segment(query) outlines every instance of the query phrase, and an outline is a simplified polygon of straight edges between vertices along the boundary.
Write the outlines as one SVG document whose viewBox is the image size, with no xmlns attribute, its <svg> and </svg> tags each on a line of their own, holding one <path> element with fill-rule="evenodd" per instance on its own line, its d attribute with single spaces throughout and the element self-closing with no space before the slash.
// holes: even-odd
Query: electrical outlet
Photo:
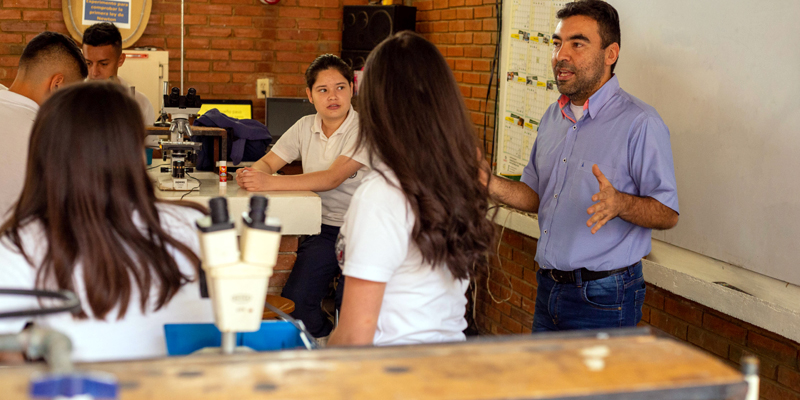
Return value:
<svg viewBox="0 0 800 400">
<path fill-rule="evenodd" d="M 271 78 L 262 78 L 257 80 L 257 99 L 263 99 L 270 96 Z"/>
</svg>

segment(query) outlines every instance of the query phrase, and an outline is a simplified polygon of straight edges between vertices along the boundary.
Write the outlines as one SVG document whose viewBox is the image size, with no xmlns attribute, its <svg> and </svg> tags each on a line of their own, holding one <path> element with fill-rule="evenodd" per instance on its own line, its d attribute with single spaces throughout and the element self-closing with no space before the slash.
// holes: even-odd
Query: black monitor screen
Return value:
<svg viewBox="0 0 800 400">
<path fill-rule="evenodd" d="M 313 104 L 311 104 L 307 98 L 294 98 L 272 97 L 266 99 L 266 116 L 267 126 L 272 137 L 272 144 L 275 144 L 282 135 L 301 118 L 307 115 L 315 114 L 316 110 Z"/>
</svg>

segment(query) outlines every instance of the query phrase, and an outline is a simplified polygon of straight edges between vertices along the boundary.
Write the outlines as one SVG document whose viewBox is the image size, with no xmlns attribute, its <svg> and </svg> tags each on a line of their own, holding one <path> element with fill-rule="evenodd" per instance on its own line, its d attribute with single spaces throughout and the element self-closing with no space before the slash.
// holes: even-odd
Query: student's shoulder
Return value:
<svg viewBox="0 0 800 400">
<path fill-rule="evenodd" d="M 159 202 L 156 205 L 162 225 L 166 227 L 181 228 L 189 226 L 193 228 L 196 221 L 205 216 L 202 212 L 194 208 L 187 206 L 173 203 Z"/>
<path fill-rule="evenodd" d="M 345 130 L 345 133 L 348 137 L 352 135 L 359 135 L 359 117 L 358 112 L 351 108 L 350 114 L 344 122 L 348 124 Z"/>
<path fill-rule="evenodd" d="M 406 203 L 405 196 L 395 175 L 391 170 L 373 170 L 363 179 L 359 187 L 354 195 L 354 200 L 361 202 L 378 206 L 384 206 L 390 209 L 398 208 Z"/>
<path fill-rule="evenodd" d="M 142 105 L 146 105 L 153 108 L 152 104 L 148 98 L 144 93 L 140 91 L 135 91 L 134 96 L 138 103 Z"/>
<path fill-rule="evenodd" d="M 620 88 L 617 99 L 622 105 L 621 109 L 628 113 L 633 121 L 644 122 L 659 122 L 663 123 L 663 121 L 656 109 L 647 103 Z"/>
<path fill-rule="evenodd" d="M 295 128 L 301 129 L 304 131 L 310 131 L 312 129 L 315 122 L 316 114 L 310 114 L 300 118 L 292 127 Z"/>
<path fill-rule="evenodd" d="M 41 222 L 37 220 L 25 224 L 19 228 L 18 232 L 20 243 L 26 254 L 31 260 L 26 259 L 21 250 L 11 239 L 8 235 L 3 235 L 0 239 L 0 263 L 2 267 L 0 282 L 6 281 L 12 276 L 19 276 L 19 272 L 26 272 L 22 274 L 26 276 L 34 270 L 30 262 L 38 266 L 48 250 L 48 243 L 44 228 Z"/>
<path fill-rule="evenodd" d="M 281 140 L 285 137 L 303 138 L 311 136 L 313 128 L 315 121 L 316 114 L 311 114 L 300 118 L 281 136 Z M 280 138 L 278 142 L 280 144 Z"/>
</svg>

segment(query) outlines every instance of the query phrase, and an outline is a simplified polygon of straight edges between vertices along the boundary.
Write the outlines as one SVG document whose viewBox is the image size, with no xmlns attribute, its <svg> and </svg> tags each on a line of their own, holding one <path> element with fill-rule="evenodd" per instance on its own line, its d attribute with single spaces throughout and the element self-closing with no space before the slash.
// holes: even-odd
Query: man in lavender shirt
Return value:
<svg viewBox="0 0 800 400">
<path fill-rule="evenodd" d="M 489 191 L 496 200 L 525 211 L 538 212 L 541 233 L 535 259 L 540 266 L 537 276 L 538 287 L 533 326 L 533 331 L 546 331 L 634 326 L 640 321 L 645 292 L 641 260 L 651 250 L 651 229 L 670 229 L 677 224 L 679 212 L 675 177 L 668 129 L 653 108 L 622 90 L 613 72 L 620 52 L 620 33 L 618 12 L 610 5 L 601 0 L 581 0 L 567 5 L 556 14 L 560 21 L 553 36 L 552 64 L 561 98 L 547 109 L 541 120 L 537 138 L 520 183 L 493 176 L 489 183 Z"/>
</svg>

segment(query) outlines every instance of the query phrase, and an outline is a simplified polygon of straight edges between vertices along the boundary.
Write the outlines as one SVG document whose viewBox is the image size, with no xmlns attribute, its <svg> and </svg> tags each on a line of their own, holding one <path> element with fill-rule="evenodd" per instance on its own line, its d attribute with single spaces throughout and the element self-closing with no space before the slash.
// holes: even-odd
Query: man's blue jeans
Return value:
<svg viewBox="0 0 800 400">
<path fill-rule="evenodd" d="M 580 330 L 635 326 L 642 319 L 642 307 L 645 296 L 645 284 L 642 272 L 642 265 L 640 261 L 623 272 L 604 278 L 588 282 L 558 283 L 551 278 L 547 270 L 541 269 L 536 273 L 538 286 L 533 324 L 533 332 L 572 330 Z"/>
</svg>

